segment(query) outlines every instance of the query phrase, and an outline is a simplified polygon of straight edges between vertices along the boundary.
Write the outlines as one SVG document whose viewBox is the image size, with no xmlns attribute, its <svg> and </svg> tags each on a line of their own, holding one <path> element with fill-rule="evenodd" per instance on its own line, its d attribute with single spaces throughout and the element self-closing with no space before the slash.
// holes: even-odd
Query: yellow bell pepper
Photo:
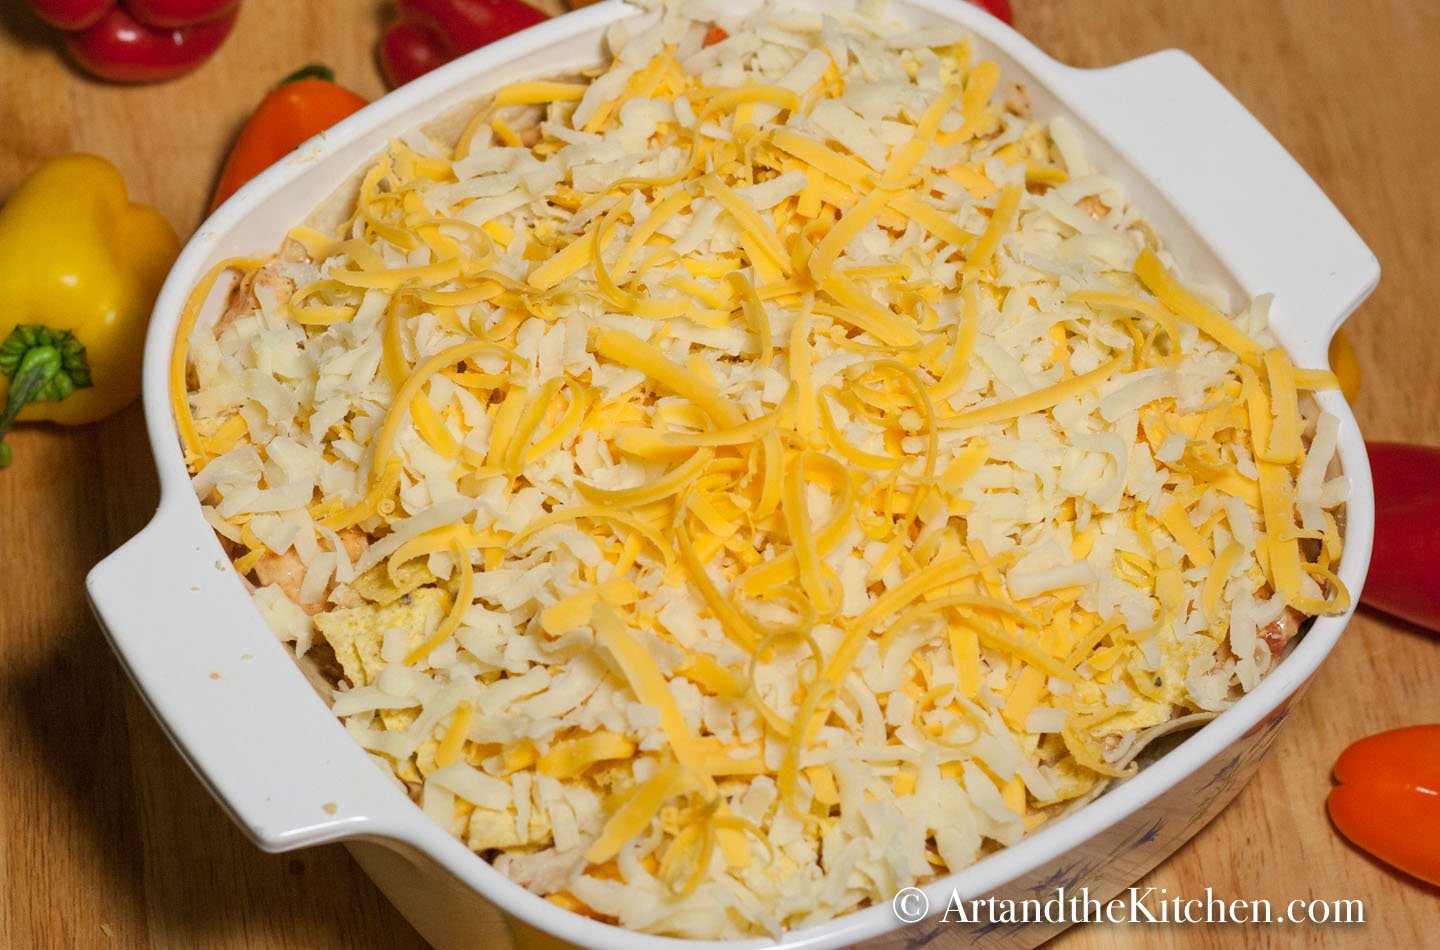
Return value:
<svg viewBox="0 0 1440 950">
<path fill-rule="evenodd" d="M 46 161 L 21 182 L 0 211 L 0 400 L 0 467 L 9 462 L 10 451 L 2 441 L 16 419 L 82 424 L 103 418 L 127 406 L 140 392 L 141 356 L 150 310 L 180 247 L 174 228 L 156 210 L 130 202 L 122 175 L 107 160 L 88 154 L 71 154 Z"/>
<path fill-rule="evenodd" d="M 1361 375 L 1359 361 L 1351 343 L 1343 330 L 1337 330 L 1330 344 L 1328 354 L 1331 367 L 1340 384 L 1341 391 L 1347 402 L 1354 403 L 1360 393 Z"/>
</svg>

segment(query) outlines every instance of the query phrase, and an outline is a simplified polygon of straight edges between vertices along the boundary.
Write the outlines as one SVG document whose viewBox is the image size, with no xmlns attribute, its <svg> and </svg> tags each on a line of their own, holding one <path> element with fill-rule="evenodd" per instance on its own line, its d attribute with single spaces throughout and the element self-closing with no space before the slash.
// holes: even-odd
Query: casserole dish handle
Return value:
<svg viewBox="0 0 1440 950">
<path fill-rule="evenodd" d="M 287 648 L 255 621 L 253 605 L 192 498 L 163 503 L 154 519 L 137 535 L 96 566 L 87 577 L 87 594 L 101 625 L 130 676 L 173 743 L 210 792 L 257 845 L 272 853 L 358 835 L 385 837 L 399 830 L 378 827 L 374 814 L 407 814 L 414 809 L 394 807 L 408 798 L 348 735 L 304 677 Z"/>
<path fill-rule="evenodd" d="M 1272 293 L 1276 297 L 1270 320 L 1282 342 L 1309 365 L 1327 365 L 1326 348 L 1335 331 L 1374 288 L 1379 278 L 1379 262 L 1334 204 L 1276 139 L 1217 79 L 1188 54 L 1170 49 L 1102 70 L 1068 69 L 1064 78 L 1072 107 L 1171 203 L 1204 244 L 1221 250 L 1226 266 L 1249 295 Z"/>
</svg>

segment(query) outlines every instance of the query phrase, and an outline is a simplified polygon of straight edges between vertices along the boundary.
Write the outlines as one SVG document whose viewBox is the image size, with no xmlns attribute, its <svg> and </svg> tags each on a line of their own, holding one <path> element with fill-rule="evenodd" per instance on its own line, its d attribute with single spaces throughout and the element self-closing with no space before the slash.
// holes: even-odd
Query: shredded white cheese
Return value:
<svg viewBox="0 0 1440 950">
<path fill-rule="evenodd" d="M 391 766 L 426 812 L 517 881 L 571 910 L 650 932 L 723 940 L 818 923 L 976 861 L 1128 771 L 1145 735 L 1186 715 L 1223 710 L 1272 666 L 1285 617 L 1344 610 L 1347 596 L 1335 576 L 1345 481 L 1331 476 L 1336 424 L 1299 397 L 1328 374 L 1296 369 L 1263 329 L 1263 303 L 1234 321 L 1183 282 L 1120 186 L 1092 164 L 1074 122 L 1036 123 L 1011 82 L 952 30 L 899 32 L 875 2 L 766 7 L 742 24 L 666 1 L 654 27 L 611 32 L 612 63 L 587 82 L 520 82 L 481 106 L 457 142 L 403 136 L 363 175 L 348 222 L 332 233 L 297 227 L 283 254 L 251 272 L 225 320 L 194 335 L 181 419 L 193 419 L 193 484 L 276 634 L 333 669 L 334 709 L 360 744 Z"/>
</svg>

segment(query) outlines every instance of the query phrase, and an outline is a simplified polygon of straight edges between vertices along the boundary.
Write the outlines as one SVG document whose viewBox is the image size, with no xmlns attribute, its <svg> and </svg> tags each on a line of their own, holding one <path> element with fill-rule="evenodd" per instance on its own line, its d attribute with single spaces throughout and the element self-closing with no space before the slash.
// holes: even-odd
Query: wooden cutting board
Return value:
<svg viewBox="0 0 1440 950">
<path fill-rule="evenodd" d="M 0 769 L 0 945 L 7 947 L 412 948 L 421 942 L 338 846 L 279 856 L 260 854 L 235 830 L 176 755 L 105 645 L 84 601 L 82 578 L 94 563 L 140 528 L 155 508 L 157 490 L 138 406 L 88 428 L 26 427 L 12 437 L 16 463 L 0 474 Z M 1167 46 L 1185 48 L 1221 78 L 1316 177 L 1377 253 L 1386 271 L 1379 290 L 1350 323 L 1366 382 L 1356 410 L 1369 437 L 1440 444 L 1440 266 L 1440 191 L 1434 183 L 1439 147 L 1440 5 L 1424 0 L 1223 0 L 1014 0 L 1018 27 L 1053 55 L 1080 66 L 1107 65 Z M 1348 741 L 1384 728 L 1440 718 L 1440 637 L 1362 612 L 1290 721 L 1257 778 L 1222 816 L 1142 883 L 1181 897 L 1267 898 L 1278 908 L 1295 899 L 1363 899 L 1364 926 L 1084 926 L 1055 941 L 1060 947 L 1422 946 L 1433 942 L 1440 916 L 1440 891 L 1397 875 L 1339 840 L 1323 814 L 1330 766 Z M 385 15 L 380 0 L 246 0 L 235 32 L 213 61 L 179 81 L 147 87 L 110 86 L 69 70 L 51 33 L 29 17 L 24 0 L 4 0 L 0 16 L 0 196 L 44 157 L 75 150 L 97 151 L 121 167 L 136 198 L 159 207 L 184 235 L 197 227 L 228 141 L 270 84 L 305 62 L 325 61 L 351 89 L 373 97 L 383 90 L 372 52 Z"/>
</svg>

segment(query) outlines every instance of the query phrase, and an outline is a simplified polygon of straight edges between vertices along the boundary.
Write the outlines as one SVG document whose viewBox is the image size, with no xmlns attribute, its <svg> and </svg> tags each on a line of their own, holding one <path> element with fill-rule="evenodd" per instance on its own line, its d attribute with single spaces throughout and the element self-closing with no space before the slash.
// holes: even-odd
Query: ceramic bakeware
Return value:
<svg viewBox="0 0 1440 950">
<path fill-rule="evenodd" d="M 697 944 L 625 931 L 565 911 L 509 881 L 424 815 L 348 736 L 258 614 L 199 507 L 182 459 L 169 399 L 168 362 L 182 308 L 193 287 L 215 263 L 233 255 L 270 254 L 290 228 L 382 150 L 388 138 L 506 82 L 571 71 L 601 62 L 603 32 L 616 21 L 652 15 L 613 0 L 554 19 L 478 51 L 393 92 L 304 146 L 241 190 L 205 223 L 181 254 L 156 304 L 144 361 L 144 401 L 162 494 L 154 521 L 89 574 L 89 597 L 114 648 L 160 722 L 201 780 L 255 844 L 271 852 L 342 841 L 402 913 L 438 948 L 502 947 L 510 940 L 509 918 L 584 946 L 647 950 Z M 910 0 L 891 9 L 909 25 L 957 22 L 974 33 L 978 52 L 999 62 L 1006 77 L 1023 81 L 1038 118 L 1068 113 L 1088 138 L 1092 160 L 1123 184 L 1189 276 L 1242 295 L 1274 293 L 1273 330 L 1299 366 L 1325 367 L 1328 340 L 1378 281 L 1377 261 L 1329 200 L 1266 130 L 1192 58 L 1171 50 L 1105 69 L 1082 70 L 1060 65 L 1002 23 L 959 0 Z M 804 948 L 980 943 L 1033 946 L 1061 925 L 968 926 L 937 921 L 950 895 L 1052 898 L 1060 887 L 1102 899 L 1125 888 L 1186 841 L 1231 800 L 1265 754 L 1292 703 L 1344 630 L 1349 615 L 1319 618 L 1263 682 L 1235 706 L 1094 802 L 991 857 L 927 885 L 933 916 L 907 926 L 882 904 L 773 940 L 705 945 Z M 1340 418 L 1339 461 L 1352 483 L 1340 576 L 1358 600 L 1373 540 L 1373 498 L 1365 451 L 1352 413 L 1338 393 L 1325 392 L 1318 402 Z M 213 293 L 201 322 L 216 318 L 224 287 Z"/>
</svg>

